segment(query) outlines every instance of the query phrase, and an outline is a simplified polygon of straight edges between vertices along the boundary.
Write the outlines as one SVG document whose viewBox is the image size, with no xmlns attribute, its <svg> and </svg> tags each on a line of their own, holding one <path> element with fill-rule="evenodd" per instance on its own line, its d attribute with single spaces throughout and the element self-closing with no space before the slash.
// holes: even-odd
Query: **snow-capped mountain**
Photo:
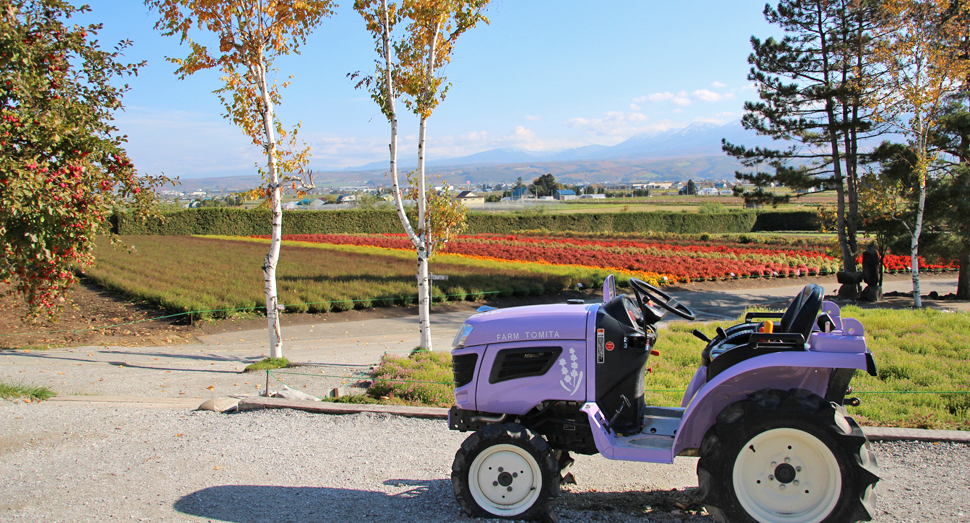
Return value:
<svg viewBox="0 0 970 523">
<path fill-rule="evenodd" d="M 467 156 L 429 161 L 427 165 L 436 167 L 470 165 L 509 164 L 543 162 L 620 160 L 640 160 L 654 158 L 669 158 L 679 156 L 707 156 L 723 154 L 720 147 L 722 138 L 735 144 L 770 146 L 772 140 L 744 129 L 738 121 L 722 125 L 706 122 L 695 122 L 685 127 L 670 129 L 666 131 L 652 131 L 636 135 L 614 146 L 592 145 L 553 152 L 538 152 L 519 149 L 494 149 Z M 345 169 L 349 171 L 386 169 L 387 161 L 378 161 L 360 167 Z M 402 168 L 415 168 L 414 160 L 407 159 L 400 164 Z"/>
</svg>

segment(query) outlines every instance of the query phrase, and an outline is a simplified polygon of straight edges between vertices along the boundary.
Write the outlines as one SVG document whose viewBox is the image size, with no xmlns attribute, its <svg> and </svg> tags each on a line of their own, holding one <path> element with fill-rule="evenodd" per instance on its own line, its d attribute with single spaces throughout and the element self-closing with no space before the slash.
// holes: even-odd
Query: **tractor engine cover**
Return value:
<svg viewBox="0 0 970 523">
<path fill-rule="evenodd" d="M 529 341 L 584 340 L 586 336 L 586 320 L 588 312 L 587 307 L 582 304 L 552 304 L 498 309 L 473 315 L 464 323 L 473 329 L 464 342 L 466 347 L 481 345 Z"/>
</svg>

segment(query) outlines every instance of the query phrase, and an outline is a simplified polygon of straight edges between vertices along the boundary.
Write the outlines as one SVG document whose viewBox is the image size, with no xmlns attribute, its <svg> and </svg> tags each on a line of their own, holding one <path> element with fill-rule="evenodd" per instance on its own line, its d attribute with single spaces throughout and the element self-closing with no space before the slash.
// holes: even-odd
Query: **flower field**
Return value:
<svg viewBox="0 0 970 523">
<path fill-rule="evenodd" d="M 699 241 L 687 242 L 659 242 L 624 239 L 612 240 L 566 237 L 498 235 L 465 235 L 446 245 L 442 252 L 474 259 L 519 261 L 546 264 L 597 268 L 633 274 L 649 281 L 672 282 L 741 277 L 790 277 L 834 273 L 839 270 L 840 260 L 822 251 L 816 246 L 793 246 L 749 245 Z M 412 250 L 410 242 L 404 234 L 364 235 L 303 234 L 283 236 L 285 241 L 376 247 L 397 250 Z M 909 257 L 889 255 L 884 260 L 887 270 L 908 270 Z M 952 263 L 927 265 L 921 260 L 922 268 L 941 269 L 956 267 Z"/>
<path fill-rule="evenodd" d="M 260 313 L 266 309 L 261 267 L 266 254 L 265 242 L 183 236 L 123 236 L 122 241 L 133 247 L 132 251 L 111 247 L 106 240 L 98 244 L 96 265 L 86 270 L 85 276 L 93 282 L 138 301 L 201 318 L 220 318 L 242 313 Z M 372 252 L 350 252 L 329 246 L 283 245 L 278 273 L 279 297 L 287 312 L 334 312 L 383 306 L 415 304 L 417 294 L 413 256 L 398 251 Z M 473 262 L 455 263 L 446 260 L 433 260 L 431 266 L 432 272 L 450 275 L 447 281 L 436 282 L 431 296 L 435 302 L 480 300 L 490 297 L 522 296 L 562 290 L 581 282 L 602 284 L 606 271 L 532 271 Z"/>
</svg>

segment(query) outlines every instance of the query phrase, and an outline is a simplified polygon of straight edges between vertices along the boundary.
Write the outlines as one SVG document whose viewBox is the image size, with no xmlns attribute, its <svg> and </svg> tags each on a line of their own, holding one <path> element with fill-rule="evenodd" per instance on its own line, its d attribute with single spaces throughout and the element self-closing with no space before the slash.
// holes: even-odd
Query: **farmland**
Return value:
<svg viewBox="0 0 970 523">
<path fill-rule="evenodd" d="M 261 267 L 267 248 L 264 242 L 209 238 L 164 236 L 122 237 L 131 250 L 115 248 L 104 242 L 97 250 L 98 263 L 86 272 L 86 277 L 104 287 L 121 293 L 132 299 L 179 312 L 197 311 L 199 317 L 225 317 L 242 312 L 259 311 L 266 308 Z M 341 250 L 319 246 L 288 245 L 283 248 L 278 275 L 281 302 L 289 312 L 326 312 L 409 304 L 415 300 L 414 258 L 396 250 L 384 252 Z M 589 284 L 606 277 L 605 271 L 552 271 L 548 273 L 501 267 L 494 263 L 455 263 L 436 259 L 431 266 L 434 273 L 449 274 L 449 280 L 434 286 L 434 300 L 478 300 L 489 294 L 502 296 L 536 294 L 572 286 L 584 279 Z"/>
<path fill-rule="evenodd" d="M 475 259 L 521 261 L 563 266 L 586 266 L 633 274 L 647 281 L 667 283 L 709 279 L 751 277 L 789 277 L 835 273 L 839 270 L 840 259 L 824 251 L 823 243 L 801 241 L 796 244 L 731 244 L 716 240 L 669 240 L 665 241 L 571 236 L 531 235 L 479 235 L 463 235 L 444 246 L 443 252 Z M 410 241 L 402 234 L 368 235 L 302 234 L 284 236 L 284 240 L 309 243 L 379 247 L 385 249 L 410 250 Z M 908 265 L 908 258 L 901 256 L 887 256 L 883 263 L 889 270 L 904 270 Z M 923 260 L 922 267 L 930 269 L 952 268 L 951 262 L 928 264 Z"/>
<path fill-rule="evenodd" d="M 486 297 L 537 294 L 568 288 L 598 286 L 609 273 L 616 273 L 621 284 L 632 276 L 656 284 L 730 278 L 787 278 L 836 272 L 839 261 L 814 240 L 779 239 L 747 244 L 731 243 L 715 238 L 704 240 L 667 235 L 662 240 L 632 237 L 610 238 L 593 235 L 468 235 L 450 243 L 432 261 L 431 272 L 449 277 L 433 285 L 433 301 L 477 301 Z M 229 317 L 241 312 L 258 312 L 265 308 L 262 269 L 267 240 L 258 238 L 171 236 L 134 236 L 121 238 L 134 249 L 125 250 L 102 244 L 97 250 L 98 263 L 84 275 L 105 288 L 122 293 L 132 299 L 176 312 L 190 312 L 197 317 Z M 414 255 L 404 235 L 291 235 L 285 237 L 278 278 L 280 300 L 288 312 L 328 312 L 412 304 L 415 300 Z M 887 257 L 886 267 L 904 269 L 907 259 Z"/>
</svg>

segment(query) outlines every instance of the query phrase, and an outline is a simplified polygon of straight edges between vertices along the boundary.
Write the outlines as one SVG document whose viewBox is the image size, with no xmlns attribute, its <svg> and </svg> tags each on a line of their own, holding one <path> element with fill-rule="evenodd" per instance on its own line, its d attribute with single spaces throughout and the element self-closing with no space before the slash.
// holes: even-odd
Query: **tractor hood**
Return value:
<svg viewBox="0 0 970 523">
<path fill-rule="evenodd" d="M 581 340 L 586 338 L 587 316 L 600 305 L 571 304 L 554 304 L 497 309 L 477 314 L 466 320 L 459 337 L 470 329 L 461 346 L 469 346 L 522 341 L 557 340 Z"/>
</svg>

